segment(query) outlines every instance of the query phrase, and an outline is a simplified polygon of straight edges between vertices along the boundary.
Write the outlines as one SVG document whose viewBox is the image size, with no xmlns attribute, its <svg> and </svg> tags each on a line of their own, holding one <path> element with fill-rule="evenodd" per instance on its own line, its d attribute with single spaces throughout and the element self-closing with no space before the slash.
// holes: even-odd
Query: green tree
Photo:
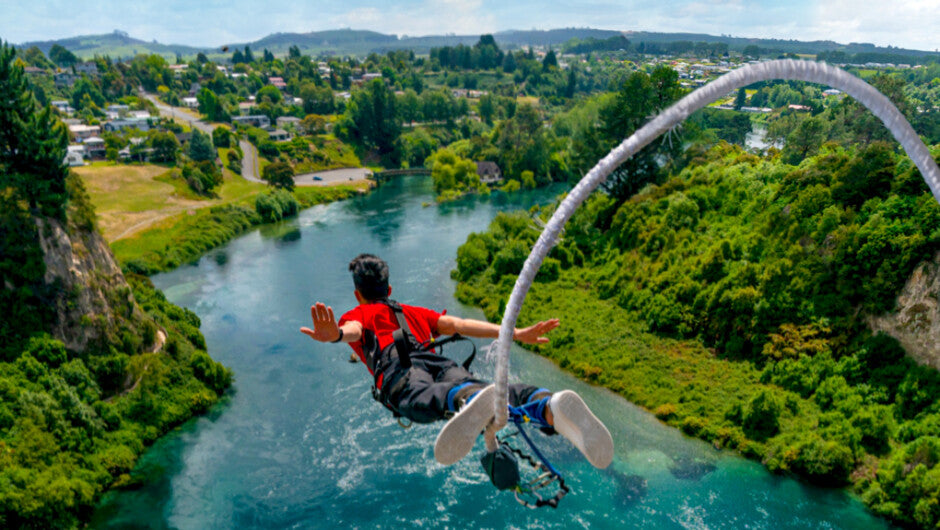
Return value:
<svg viewBox="0 0 940 530">
<path fill-rule="evenodd" d="M 104 104 L 105 99 L 98 88 L 96 84 L 83 75 L 74 85 L 71 92 L 71 102 L 73 107 L 79 110 L 83 110 L 90 107 L 92 103 L 95 107 L 100 107 Z"/>
<path fill-rule="evenodd" d="M 314 83 L 304 83 L 300 89 L 298 95 L 303 101 L 303 109 L 306 114 L 316 114 L 325 115 L 335 113 L 335 101 L 333 92 L 329 86 L 319 86 Z"/>
<path fill-rule="evenodd" d="M 491 125 L 493 122 L 493 118 L 496 112 L 496 106 L 494 96 L 490 94 L 486 94 L 480 98 L 478 105 L 478 112 L 481 118 L 486 124 Z"/>
<path fill-rule="evenodd" d="M 197 162 L 210 161 L 214 161 L 216 157 L 216 151 L 209 136 L 198 129 L 194 128 L 192 134 L 189 145 L 188 155 L 192 160 Z"/>
<path fill-rule="evenodd" d="M 212 130 L 212 142 L 215 147 L 220 148 L 227 148 L 231 146 L 231 138 L 232 134 L 226 127 L 219 126 Z"/>
<path fill-rule="evenodd" d="M 558 63 L 556 55 L 554 51 L 550 49 L 546 54 L 542 62 L 543 69 L 547 71 L 553 68 L 558 68 Z"/>
<path fill-rule="evenodd" d="M 43 214 L 64 220 L 65 206 L 67 197 L 66 180 L 68 169 L 63 165 L 68 139 L 66 128 L 54 115 L 50 106 L 37 113 L 31 92 L 22 67 L 15 64 L 15 51 L 13 47 L 0 43 L 0 190 L 11 186 L 18 197 Z"/>
<path fill-rule="evenodd" d="M 197 100 L 199 104 L 199 111 L 206 116 L 209 121 L 226 121 L 228 117 L 217 95 L 210 88 L 203 87 L 197 95 Z"/>
<path fill-rule="evenodd" d="M 441 195 L 448 191 L 461 192 L 471 189 L 477 189 L 481 186 L 480 179 L 476 171 L 476 164 L 469 160 L 458 156 L 449 149 L 445 148 L 439 150 L 428 159 L 432 172 L 432 179 L 436 193 Z"/>
<path fill-rule="evenodd" d="M 50 49 L 49 54 L 49 58 L 57 65 L 64 68 L 68 68 L 76 64 L 79 60 L 74 54 L 59 44 L 54 44 Z"/>
<path fill-rule="evenodd" d="M 256 102 L 261 103 L 266 97 L 271 103 L 276 104 L 280 103 L 282 99 L 282 95 L 279 89 L 272 85 L 266 85 L 256 92 Z"/>
<path fill-rule="evenodd" d="M 401 128 L 400 119 L 396 110 L 396 100 L 394 94 L 380 78 L 370 82 L 361 90 L 356 92 L 347 106 L 346 112 L 349 134 L 353 140 L 368 149 L 375 149 L 381 155 L 386 155 L 392 153 Z"/>
<path fill-rule="evenodd" d="M 150 146 L 154 149 L 152 159 L 156 161 L 165 162 L 175 162 L 180 150 L 180 145 L 175 135 L 169 132 L 152 131 L 149 140 Z"/>
<path fill-rule="evenodd" d="M 734 102 L 734 106 L 735 110 L 740 110 L 745 104 L 747 100 L 747 96 L 746 91 L 744 87 L 740 87 L 738 91 Z"/>
<path fill-rule="evenodd" d="M 504 174 L 515 179 L 520 179 L 523 171 L 531 171 L 540 182 L 547 181 L 549 172 L 549 152 L 545 132 L 540 114 L 535 107 L 527 103 L 522 103 L 517 109 L 513 117 L 500 123 L 496 132 L 495 142 L 499 152 L 499 164 Z"/>
<path fill-rule="evenodd" d="M 828 131 L 828 124 L 819 117 L 808 117 L 800 122 L 794 131 L 787 136 L 787 140 L 782 155 L 785 161 L 792 164 L 797 164 L 805 158 L 816 153 L 819 147 L 825 139 Z"/>
<path fill-rule="evenodd" d="M 292 167 L 286 162 L 278 161 L 270 164 L 265 167 L 262 173 L 262 178 L 272 186 L 276 188 L 280 188 L 292 191 L 294 187 L 294 172 Z"/>
<path fill-rule="evenodd" d="M 605 152 L 628 137 L 647 122 L 649 118 L 679 98 L 682 92 L 676 71 L 664 66 L 659 66 L 650 74 L 635 72 L 625 80 L 614 99 L 601 114 L 601 130 L 604 143 L 601 151 Z M 603 186 L 609 194 L 621 201 L 625 200 L 648 183 L 657 181 L 660 174 L 659 160 L 668 162 L 680 152 L 682 144 L 681 133 L 673 131 L 643 149 L 614 170 Z"/>
</svg>

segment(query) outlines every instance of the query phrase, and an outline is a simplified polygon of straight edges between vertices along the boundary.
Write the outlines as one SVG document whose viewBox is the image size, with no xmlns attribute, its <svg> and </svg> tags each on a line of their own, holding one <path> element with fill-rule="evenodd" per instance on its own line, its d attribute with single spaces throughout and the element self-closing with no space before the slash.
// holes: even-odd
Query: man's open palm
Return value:
<svg viewBox="0 0 940 530">
<path fill-rule="evenodd" d="M 301 327 L 300 331 L 314 339 L 321 342 L 330 342 L 336 340 L 339 336 L 339 329 L 332 308 L 322 303 L 318 302 L 313 306 L 311 306 L 311 314 L 314 328 Z"/>
</svg>

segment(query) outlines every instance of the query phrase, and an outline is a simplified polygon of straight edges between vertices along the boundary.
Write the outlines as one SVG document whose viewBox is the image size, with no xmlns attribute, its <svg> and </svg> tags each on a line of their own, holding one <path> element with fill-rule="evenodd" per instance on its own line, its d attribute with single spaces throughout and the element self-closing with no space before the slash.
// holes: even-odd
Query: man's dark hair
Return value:
<svg viewBox="0 0 940 530">
<path fill-rule="evenodd" d="M 355 287 L 363 297 L 370 301 L 384 300 L 388 295 L 388 285 L 389 273 L 387 264 L 380 258 L 371 254 L 360 254 L 350 262 L 349 269 L 352 274 Z"/>
</svg>

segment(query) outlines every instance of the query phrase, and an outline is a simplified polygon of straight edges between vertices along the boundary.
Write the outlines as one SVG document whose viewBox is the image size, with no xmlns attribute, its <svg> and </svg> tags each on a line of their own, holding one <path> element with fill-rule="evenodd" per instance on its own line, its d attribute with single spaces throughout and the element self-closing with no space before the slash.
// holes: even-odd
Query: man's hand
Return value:
<svg viewBox="0 0 940 530">
<path fill-rule="evenodd" d="M 539 322 L 531 326 L 524 328 L 517 328 L 513 337 L 517 341 L 529 344 L 539 344 L 548 343 L 549 339 L 543 335 L 558 327 L 559 323 L 559 319 L 550 319 L 550 320 Z"/>
<path fill-rule="evenodd" d="M 341 335 L 331 307 L 327 307 L 322 303 L 318 302 L 313 306 L 311 306 L 311 313 L 314 329 L 304 327 L 300 328 L 301 332 L 320 342 L 331 342 L 336 340 Z"/>
</svg>

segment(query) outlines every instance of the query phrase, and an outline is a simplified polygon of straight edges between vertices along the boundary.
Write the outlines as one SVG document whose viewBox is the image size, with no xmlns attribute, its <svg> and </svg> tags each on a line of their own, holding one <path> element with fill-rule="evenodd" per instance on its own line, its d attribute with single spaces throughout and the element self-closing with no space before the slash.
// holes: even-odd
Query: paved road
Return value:
<svg viewBox="0 0 940 530">
<path fill-rule="evenodd" d="M 372 171 L 366 168 L 343 168 L 345 169 L 327 170 L 314 172 L 295 176 L 294 181 L 297 186 L 322 186 L 353 181 L 363 180 L 372 175 Z M 315 176 L 320 178 L 320 180 L 314 180 Z"/>
<path fill-rule="evenodd" d="M 166 116 L 182 120 L 188 122 L 190 126 L 211 135 L 213 131 L 218 125 L 207 123 L 203 121 L 194 119 L 192 115 L 179 108 L 170 106 L 158 100 L 155 96 L 141 92 L 141 94 L 155 105 L 160 113 Z M 247 180 L 254 182 L 263 183 L 264 181 L 260 179 L 260 173 L 258 165 L 257 152 L 255 148 L 247 141 L 241 140 L 239 144 L 243 152 L 242 169 L 241 176 Z"/>
</svg>

